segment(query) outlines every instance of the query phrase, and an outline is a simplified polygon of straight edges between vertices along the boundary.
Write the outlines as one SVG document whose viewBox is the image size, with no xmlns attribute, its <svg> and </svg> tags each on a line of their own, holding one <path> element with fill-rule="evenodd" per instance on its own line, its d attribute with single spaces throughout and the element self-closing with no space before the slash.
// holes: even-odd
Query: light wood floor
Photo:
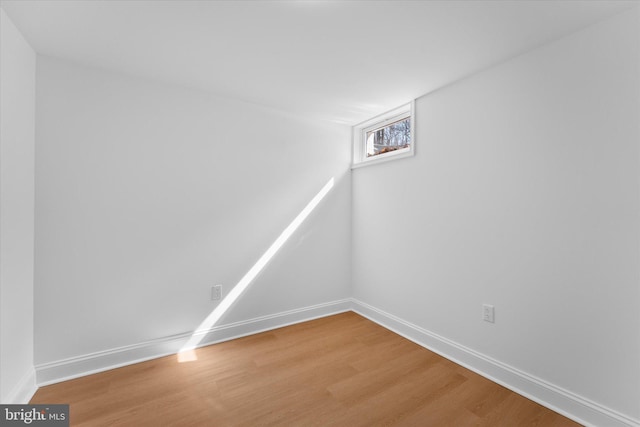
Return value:
<svg viewBox="0 0 640 427">
<path fill-rule="evenodd" d="M 179 363 L 176 356 L 170 356 L 40 388 L 30 403 L 70 403 L 71 426 L 388 426 L 530 426 L 554 427 L 579 425 L 564 417 L 508 390 L 397 335 L 354 313 L 349 312 L 198 349 L 195 361 Z"/>
</svg>

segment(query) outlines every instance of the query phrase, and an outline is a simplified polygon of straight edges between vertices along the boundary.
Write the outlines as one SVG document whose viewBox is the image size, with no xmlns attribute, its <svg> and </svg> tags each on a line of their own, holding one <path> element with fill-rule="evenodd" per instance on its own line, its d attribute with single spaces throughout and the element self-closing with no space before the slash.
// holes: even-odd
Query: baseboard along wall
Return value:
<svg viewBox="0 0 640 427">
<path fill-rule="evenodd" d="M 640 427 L 640 420 L 633 419 L 575 394 L 480 353 L 367 304 L 354 299 L 352 303 L 352 310 L 374 322 L 456 363 L 477 373 L 482 376 L 577 422 L 589 427 Z"/>
<path fill-rule="evenodd" d="M 185 333 L 159 338 L 145 342 L 38 365 L 36 367 L 38 385 L 42 386 L 56 383 L 116 368 L 178 353 L 194 334 Z M 351 310 L 351 298 L 336 301 L 283 312 L 251 319 L 244 321 L 215 326 L 197 335 L 205 335 L 196 347 L 201 347 L 246 336 Z"/>
<path fill-rule="evenodd" d="M 202 333 L 204 337 L 198 347 L 209 345 L 348 311 L 353 311 L 382 326 L 406 338 L 519 394 L 586 426 L 631 427 L 640 427 L 640 421 L 626 416 L 524 372 L 422 328 L 356 299 L 350 298 L 224 325 L 216 326 Z M 43 386 L 177 353 L 193 334 L 185 333 L 132 345 L 39 365 L 34 368 L 38 386 Z M 36 389 L 34 380 L 33 392 L 25 393 L 27 403 Z M 26 403 L 24 399 L 15 403 Z"/>
<path fill-rule="evenodd" d="M 10 391 L 8 395 L 3 397 L 2 403 L 7 404 L 27 404 L 31 399 L 37 390 L 38 388 L 36 381 L 36 371 L 32 368 L 26 372 L 16 386 Z"/>
</svg>

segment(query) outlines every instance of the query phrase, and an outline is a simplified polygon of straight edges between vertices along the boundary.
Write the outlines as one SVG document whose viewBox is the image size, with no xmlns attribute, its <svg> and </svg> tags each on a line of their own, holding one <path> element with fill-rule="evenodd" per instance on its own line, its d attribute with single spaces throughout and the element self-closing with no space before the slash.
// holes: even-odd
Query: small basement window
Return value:
<svg viewBox="0 0 640 427">
<path fill-rule="evenodd" d="M 355 126 L 353 130 L 353 168 L 414 155 L 415 134 L 413 115 L 413 102 Z"/>
</svg>

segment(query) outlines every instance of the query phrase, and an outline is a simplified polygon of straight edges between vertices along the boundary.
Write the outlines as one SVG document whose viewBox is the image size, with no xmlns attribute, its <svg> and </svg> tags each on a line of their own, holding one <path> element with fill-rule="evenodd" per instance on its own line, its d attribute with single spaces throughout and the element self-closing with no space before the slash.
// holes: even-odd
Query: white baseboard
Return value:
<svg viewBox="0 0 640 427">
<path fill-rule="evenodd" d="M 191 332 L 165 337 L 133 345 L 121 347 L 48 363 L 40 364 L 35 367 L 38 386 L 43 386 L 144 361 L 178 353 L 192 335 Z M 351 299 L 346 299 L 317 305 L 256 318 L 245 321 L 216 326 L 208 330 L 198 346 L 200 347 L 278 328 L 297 323 L 348 311 L 351 309 Z"/>
<path fill-rule="evenodd" d="M 601 427 L 640 427 L 640 421 L 619 413 L 526 373 L 468 348 L 360 301 L 353 299 L 352 304 L 353 311 L 410 340 L 513 391 L 538 403 L 575 421 L 586 426 Z"/>
<path fill-rule="evenodd" d="M 31 399 L 37 390 L 36 379 L 36 373 L 34 368 L 30 368 L 23 376 L 16 386 L 11 390 L 7 396 L 2 399 L 2 404 L 28 404 Z"/>
<path fill-rule="evenodd" d="M 556 386 L 420 327 L 355 299 L 351 298 L 261 317 L 211 328 L 199 345 L 200 347 L 347 311 L 353 311 L 406 338 L 513 391 L 586 426 L 601 427 L 640 427 L 639 421 Z M 35 375 L 27 376 L 11 396 L 12 401 L 6 403 L 27 403 L 36 391 L 36 377 L 39 387 L 111 369 L 177 353 L 190 337 L 190 332 L 145 342 L 35 366 Z"/>
</svg>

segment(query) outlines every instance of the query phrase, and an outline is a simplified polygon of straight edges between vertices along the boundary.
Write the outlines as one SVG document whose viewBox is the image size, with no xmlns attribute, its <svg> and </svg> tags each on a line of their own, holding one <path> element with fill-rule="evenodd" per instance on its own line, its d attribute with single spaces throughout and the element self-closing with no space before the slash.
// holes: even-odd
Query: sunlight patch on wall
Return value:
<svg viewBox="0 0 640 427">
<path fill-rule="evenodd" d="M 285 229 L 247 273 L 242 278 L 231 290 L 215 309 L 207 316 L 194 332 L 187 342 L 178 353 L 178 362 L 188 362 L 197 360 L 195 350 L 210 330 L 231 307 L 244 292 L 247 288 L 273 257 L 330 191 L 334 185 L 334 178 L 331 178 L 289 225 Z"/>
</svg>

